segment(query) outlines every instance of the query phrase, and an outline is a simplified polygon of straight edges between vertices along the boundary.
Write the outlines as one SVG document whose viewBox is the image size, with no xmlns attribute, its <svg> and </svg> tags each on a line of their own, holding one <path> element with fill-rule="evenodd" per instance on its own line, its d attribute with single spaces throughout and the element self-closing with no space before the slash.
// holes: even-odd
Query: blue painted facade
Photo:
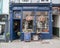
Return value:
<svg viewBox="0 0 60 48">
<path fill-rule="evenodd" d="M 48 33 L 44 33 L 44 32 L 39 35 L 40 38 L 43 39 L 51 39 L 53 35 L 52 34 L 52 3 L 27 3 L 29 4 L 25 3 L 11 3 L 10 6 L 10 39 L 11 41 L 15 39 L 16 38 L 15 33 L 14 31 L 13 33 L 13 23 L 14 17 L 13 19 L 14 13 L 12 12 L 17 11 L 21 11 L 21 18 L 19 19 L 14 19 L 17 20 L 21 20 L 20 23 L 20 30 L 21 34 L 20 39 L 23 40 L 24 40 L 24 34 L 22 30 L 22 21 L 23 15 L 23 11 L 34 11 L 36 13 L 37 11 L 41 11 L 42 12 L 47 11 L 48 12 L 49 20 L 49 32 Z M 32 35 L 36 34 L 36 14 L 34 16 L 34 29 L 33 33 L 30 34 Z M 28 8 L 24 9 L 23 7 L 37 7 L 35 8 Z M 32 36 L 31 35 L 31 37 L 32 37 Z"/>
</svg>

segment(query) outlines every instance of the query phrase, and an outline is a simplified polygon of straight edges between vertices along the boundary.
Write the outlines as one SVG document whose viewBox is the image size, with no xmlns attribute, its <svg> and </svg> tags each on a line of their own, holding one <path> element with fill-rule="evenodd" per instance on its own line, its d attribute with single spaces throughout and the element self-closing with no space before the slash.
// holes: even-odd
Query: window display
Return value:
<svg viewBox="0 0 60 48">
<path fill-rule="evenodd" d="M 36 18 L 36 22 L 37 28 L 36 26 L 37 32 L 37 33 L 44 32 L 49 32 L 49 17 L 47 12 L 36 12 L 36 16 L 37 14 Z"/>
<path fill-rule="evenodd" d="M 34 16 L 32 16 L 32 11 L 23 11 L 23 23 L 22 21 L 23 25 L 22 29 L 23 27 L 23 32 L 33 32 L 34 28 L 33 27 L 34 22 L 33 24 Z"/>
</svg>

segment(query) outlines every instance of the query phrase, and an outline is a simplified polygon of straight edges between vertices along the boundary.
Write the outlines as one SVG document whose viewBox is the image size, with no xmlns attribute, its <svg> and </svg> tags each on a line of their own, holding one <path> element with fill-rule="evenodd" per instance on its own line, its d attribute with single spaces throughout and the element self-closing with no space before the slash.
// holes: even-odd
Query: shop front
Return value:
<svg viewBox="0 0 60 48">
<path fill-rule="evenodd" d="M 45 4 L 41 4 L 37 3 L 39 4 L 34 3 L 36 4 L 31 3 L 30 5 L 30 3 L 28 4 L 24 3 L 26 4 L 19 3 L 21 4 L 15 3 L 17 4 L 11 4 L 10 7 L 10 39 L 13 40 L 18 39 L 25 40 L 26 39 L 26 35 L 28 38 L 30 38 L 31 41 L 34 35 L 38 35 L 39 39 L 51 39 L 52 37 L 52 7 L 50 3 Z M 19 31 L 21 34 L 19 37 L 17 34 Z M 31 36 L 29 37 L 28 37 L 29 35 Z M 30 34 L 28 35 L 26 34 Z"/>
</svg>

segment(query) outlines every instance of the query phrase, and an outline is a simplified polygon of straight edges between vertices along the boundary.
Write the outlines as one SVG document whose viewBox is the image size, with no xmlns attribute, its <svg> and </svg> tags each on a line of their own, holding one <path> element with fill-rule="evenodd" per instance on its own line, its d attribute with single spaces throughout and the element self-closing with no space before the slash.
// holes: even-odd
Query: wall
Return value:
<svg viewBox="0 0 60 48">
<path fill-rule="evenodd" d="M 2 10 L 3 4 L 3 0 L 0 0 L 0 14 L 2 14 Z"/>
<path fill-rule="evenodd" d="M 2 13 L 5 14 L 9 14 L 9 0 L 3 0 L 3 9 Z"/>
<path fill-rule="evenodd" d="M 3 0 L 3 14 L 9 14 L 9 0 Z M 52 3 L 57 4 L 59 4 L 60 2 L 60 0 L 52 0 Z M 38 0 L 36 0 L 36 1 L 37 1 Z M 35 2 L 35 1 L 34 0 L 34 2 Z"/>
<path fill-rule="evenodd" d="M 60 0 L 52 0 L 52 3 L 56 4 L 60 4 Z"/>
</svg>

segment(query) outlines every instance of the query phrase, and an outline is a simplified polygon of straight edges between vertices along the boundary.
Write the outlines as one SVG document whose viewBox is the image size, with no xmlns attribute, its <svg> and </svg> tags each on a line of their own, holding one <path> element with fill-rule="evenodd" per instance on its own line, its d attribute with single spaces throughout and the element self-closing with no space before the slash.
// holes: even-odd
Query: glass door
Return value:
<svg viewBox="0 0 60 48">
<path fill-rule="evenodd" d="M 37 25 L 36 30 L 37 33 L 41 33 L 45 32 L 45 33 L 49 32 L 49 19 L 48 12 L 46 11 L 41 12 L 43 11 L 37 11 L 36 14 L 36 27 Z"/>
</svg>

